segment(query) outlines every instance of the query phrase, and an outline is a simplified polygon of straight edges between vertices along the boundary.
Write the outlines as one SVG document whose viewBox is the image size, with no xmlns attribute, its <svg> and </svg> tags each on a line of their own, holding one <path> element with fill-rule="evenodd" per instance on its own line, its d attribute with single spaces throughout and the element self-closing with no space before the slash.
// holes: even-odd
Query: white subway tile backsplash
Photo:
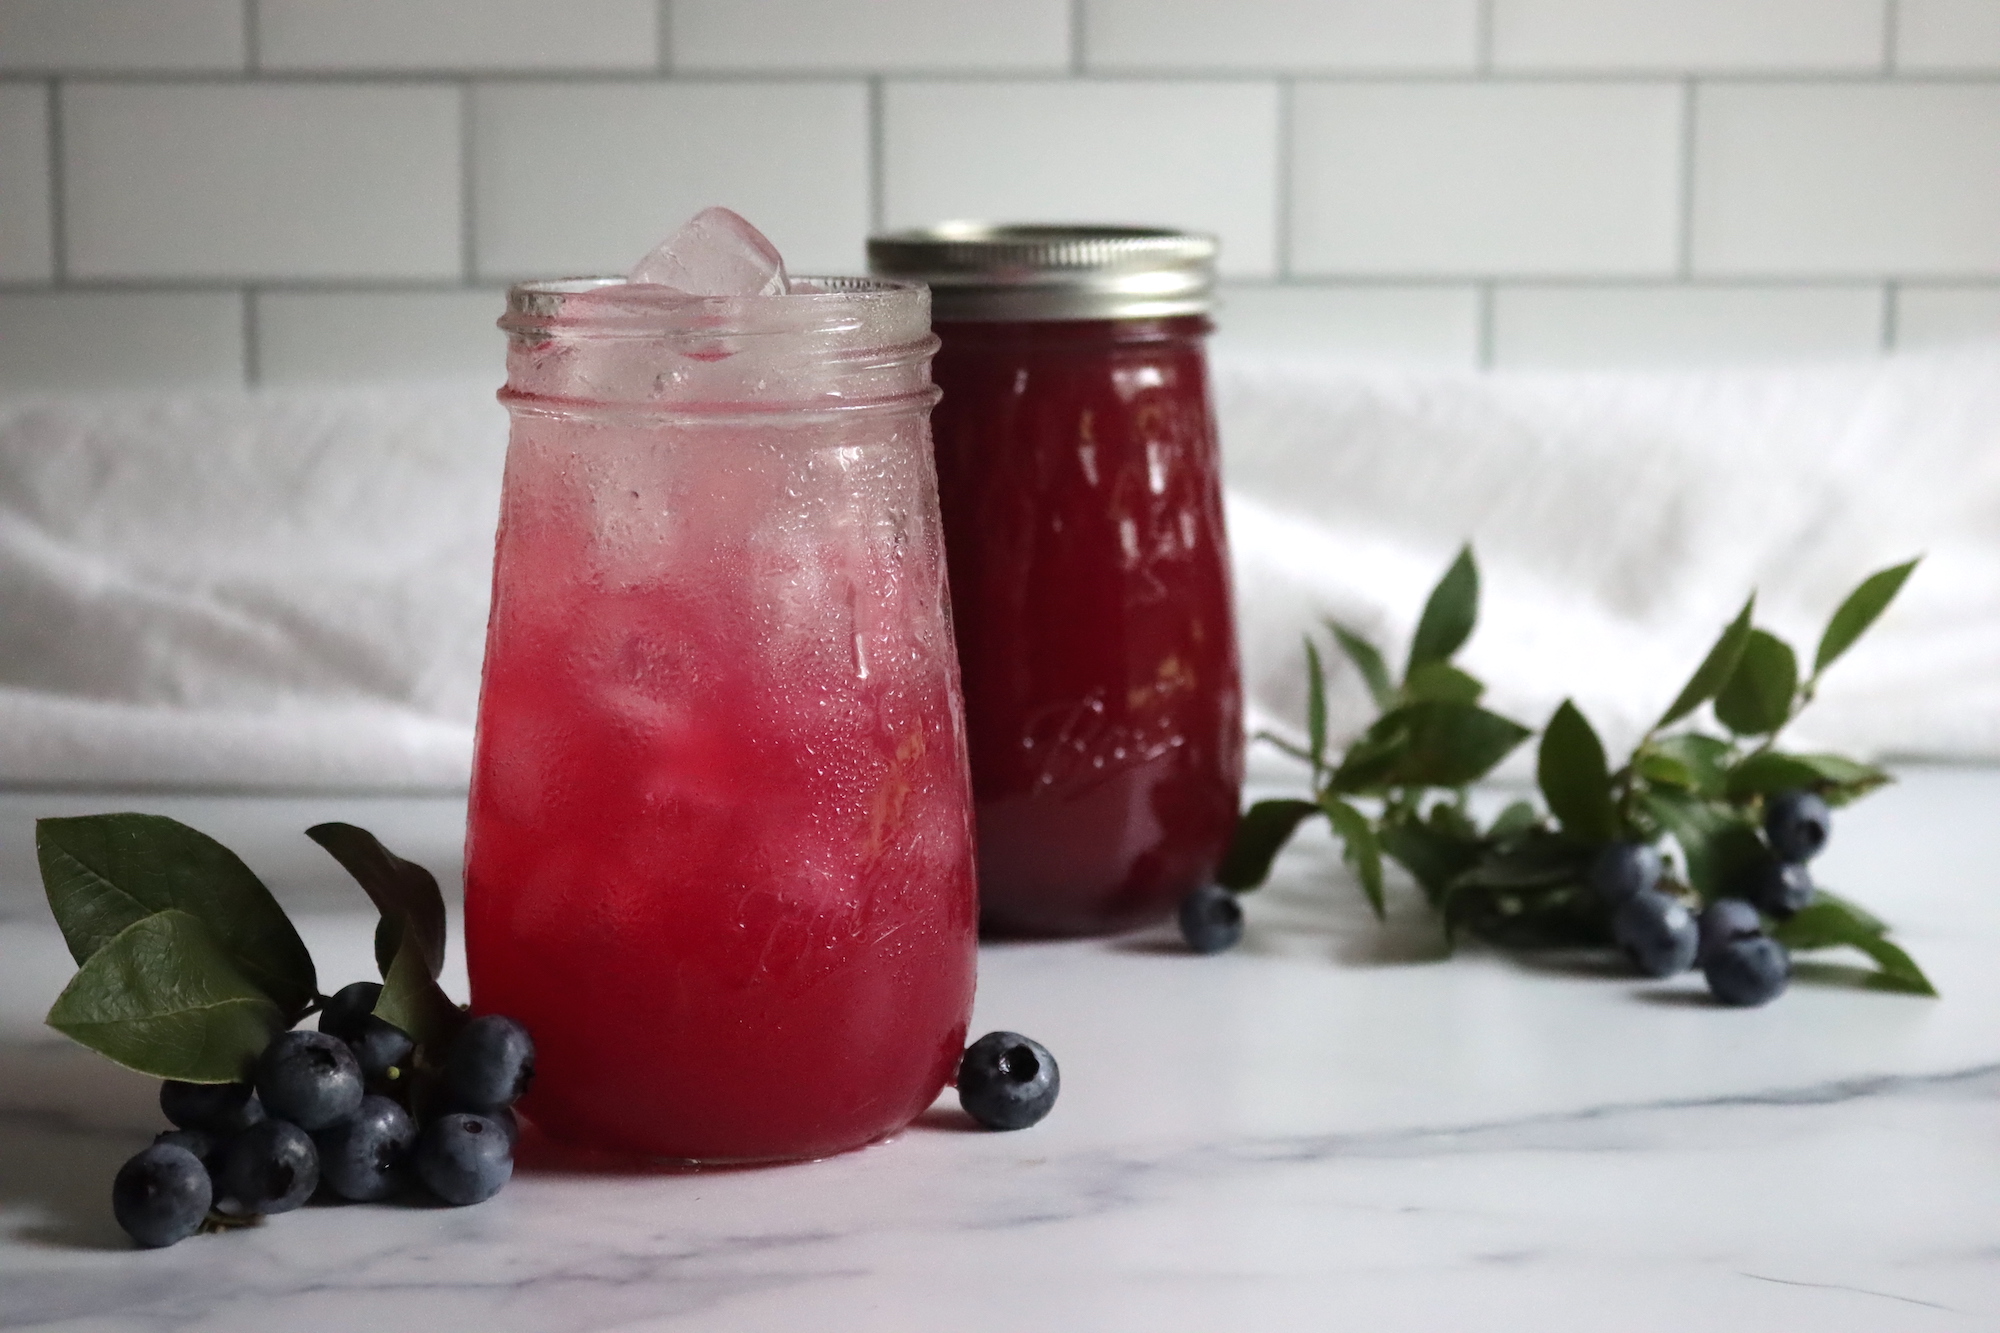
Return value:
<svg viewBox="0 0 2000 1333">
<path fill-rule="evenodd" d="M 653 69 L 659 56 L 658 0 L 492 0 L 254 0 L 258 7 L 259 67 L 271 70 L 462 70 Z"/>
<path fill-rule="evenodd" d="M 893 228 L 972 218 L 996 221 L 1093 221 L 1162 225 L 1215 233 L 1221 238 L 1220 271 L 1231 276 L 1267 277 L 1275 270 L 1278 110 L 1277 88 L 1255 83 L 1022 81 L 998 82 L 889 82 L 884 93 L 884 221 Z"/>
<path fill-rule="evenodd" d="M 180 386 L 241 385 L 244 365 L 242 297 L 234 292 L 143 293 L 69 291 L 0 294 L 0 393 L 13 394 Z"/>
<path fill-rule="evenodd" d="M 1899 70 L 1917 71 L 2000 70 L 2000 4 L 1994 0 L 1896 0 L 1895 64 Z"/>
<path fill-rule="evenodd" d="M 46 90 L 37 84 L 0 86 L 0 281 L 47 281 L 54 275 Z"/>
<path fill-rule="evenodd" d="M 1292 270 L 1302 275 L 1652 275 L 1671 273 L 1677 261 L 1681 90 L 1668 84 L 1389 83 L 1301 84 L 1295 93 L 1292 234 Z"/>
<path fill-rule="evenodd" d="M 1478 61 L 1478 0 L 1184 0 L 1085 0 L 1084 55 L 1089 69 L 1337 71 L 1341 70 L 1472 70 Z"/>
<path fill-rule="evenodd" d="M 83 84 L 66 87 L 62 101 L 65 193 L 69 272 L 82 278 L 454 278 L 461 272 L 457 92 L 446 88 L 264 84 L 204 85 Z"/>
<path fill-rule="evenodd" d="M 1499 69 L 1656 71 L 1807 70 L 1876 69 L 1883 62 L 1886 27 L 1885 0 L 1606 0 L 1493 0 L 1493 63 Z"/>
<path fill-rule="evenodd" d="M 1878 285 L 1836 287 L 1566 286 L 1503 286 L 1494 293 L 1493 364 L 1504 367 L 1627 368 L 1639 366 L 1700 366 L 1871 355 L 1882 350 L 1884 297 Z"/>
<path fill-rule="evenodd" d="M 1898 291 L 1896 299 L 1895 346 L 1901 350 L 2000 340 L 2000 286 L 1931 286 L 1905 285 Z"/>
<path fill-rule="evenodd" d="M 274 385 L 423 379 L 437 377 L 481 377 L 498 385 L 504 378 L 505 338 L 494 325 L 507 305 L 504 290 L 492 288 L 455 291 L 349 292 L 259 292 L 255 297 L 256 362 L 260 384 Z"/>
<path fill-rule="evenodd" d="M 473 137 L 474 229 L 477 270 L 482 277 L 512 278 L 623 271 L 700 208 L 718 204 L 733 208 L 767 231 L 794 271 L 860 271 L 869 215 L 867 91 L 861 83 L 720 83 L 708 84 L 534 84 L 489 86 L 476 89 Z"/>
<path fill-rule="evenodd" d="M 241 69 L 245 64 L 244 0 L 0 0 L 0 70 L 71 71 L 205 71 Z"/>
<path fill-rule="evenodd" d="M 1706 274 L 1831 275 L 1959 275 L 2000 273 L 2000 86 L 1866 83 L 1819 85 L 1791 84 L 1707 85 L 1697 95 L 1692 256 L 1697 271 Z"/>
<path fill-rule="evenodd" d="M 1351 361 L 1434 365 L 1470 368 L 1478 363 L 1480 334 L 1478 290 L 1469 286 L 1353 286 L 1224 284 L 1219 294 L 1214 345 L 1218 354 L 1312 353 L 1336 356 Z"/>
<path fill-rule="evenodd" d="M 1063 70 L 1070 64 L 1070 0 L 867 0 L 765 0 L 751 5 L 738 0 L 672 0 L 669 46 L 676 71 L 938 71 L 953 70 L 996 71 Z"/>
</svg>

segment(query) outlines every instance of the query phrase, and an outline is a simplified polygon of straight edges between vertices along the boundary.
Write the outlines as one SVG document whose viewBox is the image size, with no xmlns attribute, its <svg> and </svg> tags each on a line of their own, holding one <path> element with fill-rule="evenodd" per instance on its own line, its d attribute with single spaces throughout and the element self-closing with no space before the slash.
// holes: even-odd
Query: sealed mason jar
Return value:
<svg viewBox="0 0 2000 1333">
<path fill-rule="evenodd" d="M 858 279 L 806 279 L 807 294 L 702 299 L 612 279 L 520 285 L 509 294 L 506 404 L 512 415 L 480 710 L 466 859 L 466 930 L 474 1009 L 518 1018 L 538 1043 L 538 1075 L 522 1110 L 556 1140 L 623 1152 L 705 1161 L 810 1158 L 854 1147 L 901 1128 L 928 1106 L 956 1067 L 973 998 L 976 919 L 971 808 L 928 419 L 933 400 L 927 294 L 920 286 Z"/>
<path fill-rule="evenodd" d="M 943 393 L 933 424 L 977 808 L 982 923 L 995 932 L 1062 935 L 1111 931 L 1158 919 L 1213 876 L 1237 821 L 1243 761 L 1242 710 L 1215 432 L 1204 357 L 1215 248 L 1212 238 L 1149 228 L 951 225 L 872 238 L 872 269 L 932 284 L 934 326 L 942 341 L 933 372 Z"/>
</svg>

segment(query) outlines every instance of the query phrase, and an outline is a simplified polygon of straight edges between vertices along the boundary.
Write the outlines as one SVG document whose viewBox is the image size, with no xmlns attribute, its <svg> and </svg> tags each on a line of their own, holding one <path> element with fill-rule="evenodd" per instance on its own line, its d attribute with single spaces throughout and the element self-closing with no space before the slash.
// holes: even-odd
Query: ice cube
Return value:
<svg viewBox="0 0 2000 1333">
<path fill-rule="evenodd" d="M 712 296 L 781 295 L 789 290 L 782 256 L 767 238 L 739 214 L 723 207 L 711 207 L 699 213 L 642 259 L 627 275 L 631 283 L 663 285 L 691 295 Z"/>
</svg>

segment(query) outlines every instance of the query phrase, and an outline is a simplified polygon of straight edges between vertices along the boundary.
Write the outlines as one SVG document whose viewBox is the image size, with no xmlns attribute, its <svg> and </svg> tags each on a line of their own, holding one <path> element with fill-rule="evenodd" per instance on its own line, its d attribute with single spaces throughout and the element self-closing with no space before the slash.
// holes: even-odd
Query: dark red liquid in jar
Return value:
<svg viewBox="0 0 2000 1333">
<path fill-rule="evenodd" d="M 944 392 L 933 419 L 954 617 L 966 703 L 978 833 L 982 928 L 999 934 L 1070 935 L 1113 931 L 1158 919 L 1215 873 L 1237 819 L 1243 764 L 1241 698 L 1220 490 L 1219 459 L 1201 341 L 1211 326 L 1199 316 L 1149 320 L 939 323 L 934 379 Z"/>
</svg>

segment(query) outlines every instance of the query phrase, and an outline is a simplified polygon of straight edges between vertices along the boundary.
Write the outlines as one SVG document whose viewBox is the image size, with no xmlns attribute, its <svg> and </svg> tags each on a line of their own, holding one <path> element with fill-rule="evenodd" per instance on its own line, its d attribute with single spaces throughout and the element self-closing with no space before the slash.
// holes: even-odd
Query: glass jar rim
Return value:
<svg viewBox="0 0 2000 1333">
<path fill-rule="evenodd" d="M 497 323 L 511 338 L 539 341 L 560 332 L 605 338 L 740 337 L 816 335 L 837 337 L 862 333 L 873 325 L 887 343 L 918 342 L 929 334 L 930 290 L 917 281 L 846 275 L 796 275 L 790 281 L 812 288 L 778 295 L 696 296 L 653 284 L 635 284 L 620 276 L 593 276 L 525 281 L 509 287 L 506 312 Z"/>
</svg>

